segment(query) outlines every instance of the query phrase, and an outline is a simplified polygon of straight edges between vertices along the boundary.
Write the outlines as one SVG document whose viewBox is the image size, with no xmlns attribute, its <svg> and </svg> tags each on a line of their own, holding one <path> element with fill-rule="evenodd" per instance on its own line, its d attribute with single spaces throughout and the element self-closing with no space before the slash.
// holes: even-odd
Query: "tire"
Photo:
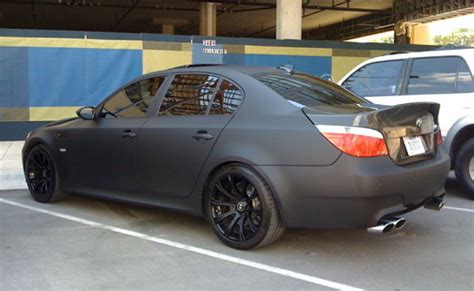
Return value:
<svg viewBox="0 0 474 291">
<path fill-rule="evenodd" d="M 474 157 L 474 138 L 471 138 L 462 145 L 455 158 L 455 173 L 458 184 L 464 188 L 469 196 L 474 200 L 474 180 L 473 182 L 474 177 L 471 177 L 470 170 L 470 164 Z"/>
<path fill-rule="evenodd" d="M 218 238 L 226 245 L 235 249 L 246 250 L 254 248 L 262 247 L 271 243 L 280 237 L 283 233 L 285 228 L 282 224 L 277 206 L 269 187 L 262 177 L 254 170 L 248 166 L 240 164 L 230 164 L 217 171 L 210 180 L 204 198 L 204 207 L 206 217 Z"/>
<path fill-rule="evenodd" d="M 36 145 L 28 153 L 25 163 L 25 176 L 28 188 L 33 199 L 39 202 L 44 203 L 55 202 L 63 199 L 68 195 L 64 192 L 60 190 L 59 184 L 59 180 L 56 168 L 54 162 L 48 149 L 42 145 Z"/>
</svg>

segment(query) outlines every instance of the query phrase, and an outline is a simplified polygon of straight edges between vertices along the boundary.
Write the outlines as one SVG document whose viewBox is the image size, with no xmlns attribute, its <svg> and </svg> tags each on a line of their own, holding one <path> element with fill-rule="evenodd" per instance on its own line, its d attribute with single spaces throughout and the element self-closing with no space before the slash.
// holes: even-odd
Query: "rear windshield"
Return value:
<svg viewBox="0 0 474 291">
<path fill-rule="evenodd" d="M 315 107 L 323 105 L 341 105 L 364 104 L 371 104 L 368 100 L 362 98 L 355 95 L 343 88 L 331 82 L 322 80 L 305 74 L 296 73 L 290 75 L 268 74 L 262 74 L 253 76 L 258 80 L 272 89 L 288 100 L 291 103 L 299 107 Z"/>
</svg>

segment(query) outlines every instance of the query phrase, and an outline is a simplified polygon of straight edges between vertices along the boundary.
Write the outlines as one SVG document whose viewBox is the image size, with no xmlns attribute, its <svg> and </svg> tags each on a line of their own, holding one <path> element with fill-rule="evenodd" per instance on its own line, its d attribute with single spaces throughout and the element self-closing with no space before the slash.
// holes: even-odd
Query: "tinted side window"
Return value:
<svg viewBox="0 0 474 291">
<path fill-rule="evenodd" d="M 472 77 L 472 75 L 467 64 L 466 63 L 463 59 L 459 59 L 460 61 L 458 69 L 458 73 L 456 87 L 456 93 L 465 93 L 474 92 L 474 81 Z"/>
<path fill-rule="evenodd" d="M 459 62 L 459 58 L 455 57 L 439 57 L 435 58 L 430 58 L 414 59 L 409 78 L 407 94 L 442 94 L 453 93 L 457 74 L 457 70 Z"/>
<path fill-rule="evenodd" d="M 223 80 L 218 91 L 215 96 L 209 113 L 210 115 L 225 114 L 231 114 L 237 109 L 240 104 L 242 100 L 242 93 L 235 85 L 231 83 L 226 80 Z"/>
<path fill-rule="evenodd" d="M 197 74 L 177 74 L 174 78 L 163 100 L 160 108 L 159 115 L 202 115 L 206 113 L 215 90 L 219 79 L 216 77 L 211 75 Z"/>
<path fill-rule="evenodd" d="M 362 67 L 351 75 L 348 79 L 345 80 L 342 86 L 360 96 L 376 96 L 397 95 L 401 83 L 401 79 L 403 64 L 403 60 L 398 60 L 394 61 L 379 62 L 366 65 Z"/>
<path fill-rule="evenodd" d="M 147 79 L 134 83 L 122 90 L 107 101 L 104 105 L 103 110 L 105 117 L 130 118 L 145 117 L 149 107 L 156 98 L 156 94 L 159 88 L 164 81 L 164 77 L 156 77 Z"/>
</svg>

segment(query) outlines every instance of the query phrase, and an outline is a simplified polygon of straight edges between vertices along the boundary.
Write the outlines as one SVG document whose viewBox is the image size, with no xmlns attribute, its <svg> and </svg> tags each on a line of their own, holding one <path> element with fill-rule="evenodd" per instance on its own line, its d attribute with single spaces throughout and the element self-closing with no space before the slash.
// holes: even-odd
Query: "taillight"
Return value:
<svg viewBox="0 0 474 291">
<path fill-rule="evenodd" d="M 389 154 L 382 134 L 378 131 L 372 129 L 359 127 L 338 126 L 328 125 L 316 125 L 317 129 L 338 149 L 347 154 L 357 157 L 368 157 L 383 156 Z"/>
<path fill-rule="evenodd" d="M 440 145 L 443 143 L 442 133 L 441 132 L 441 128 L 439 128 L 437 134 L 437 144 Z"/>
</svg>

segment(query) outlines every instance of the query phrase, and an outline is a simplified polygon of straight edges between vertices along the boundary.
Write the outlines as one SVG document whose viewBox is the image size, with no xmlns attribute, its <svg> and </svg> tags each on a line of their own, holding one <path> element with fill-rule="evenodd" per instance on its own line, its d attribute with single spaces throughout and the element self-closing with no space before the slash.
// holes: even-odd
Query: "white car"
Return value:
<svg viewBox="0 0 474 291">
<path fill-rule="evenodd" d="M 370 59 L 360 64 L 340 80 L 338 84 L 355 93 L 366 98 L 375 103 L 386 105 L 393 105 L 414 102 L 435 102 L 440 104 L 439 122 L 443 136 L 445 149 L 450 155 L 457 180 L 474 199 L 474 82 L 472 72 L 474 72 L 474 47 L 465 49 L 441 49 L 433 51 L 391 54 Z"/>
</svg>

